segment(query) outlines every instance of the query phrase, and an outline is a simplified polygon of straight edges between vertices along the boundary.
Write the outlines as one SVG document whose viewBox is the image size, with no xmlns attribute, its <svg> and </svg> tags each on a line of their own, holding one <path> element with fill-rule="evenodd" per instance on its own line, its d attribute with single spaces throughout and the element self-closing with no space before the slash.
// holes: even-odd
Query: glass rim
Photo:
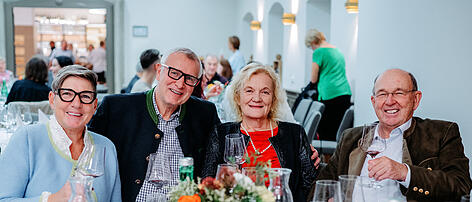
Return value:
<svg viewBox="0 0 472 202">
<path fill-rule="evenodd" d="M 340 180 L 342 179 L 347 180 L 352 179 L 356 179 L 361 176 L 355 175 L 351 175 L 347 174 L 345 175 L 339 175 L 338 178 Z"/>
<path fill-rule="evenodd" d="M 316 183 L 318 185 L 339 185 L 340 183 L 339 181 L 333 180 L 317 180 Z"/>
</svg>

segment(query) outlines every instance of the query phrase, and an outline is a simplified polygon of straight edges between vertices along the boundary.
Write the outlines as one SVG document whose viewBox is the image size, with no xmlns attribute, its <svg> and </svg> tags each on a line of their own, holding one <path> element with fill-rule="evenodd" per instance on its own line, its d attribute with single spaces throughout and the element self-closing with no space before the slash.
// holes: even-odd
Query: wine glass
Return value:
<svg viewBox="0 0 472 202">
<path fill-rule="evenodd" d="M 342 198 L 344 202 L 350 202 L 354 201 L 353 198 L 353 194 L 356 183 L 358 176 L 354 175 L 341 175 L 338 177 L 339 179 L 340 184 L 341 188 L 341 192 Z"/>
<path fill-rule="evenodd" d="M 82 154 L 79 158 L 77 164 L 77 170 L 81 175 L 86 176 L 90 176 L 94 178 L 98 177 L 104 174 L 105 168 L 106 147 L 98 145 L 89 145 L 91 146 L 86 146 Z"/>
<path fill-rule="evenodd" d="M 238 133 L 233 133 L 235 134 L 229 134 L 225 136 L 225 148 L 224 159 L 226 163 L 231 164 L 235 164 L 240 165 L 244 163 L 245 161 L 244 155 L 246 151 L 246 146 L 244 142 L 244 139 L 242 135 Z"/>
<path fill-rule="evenodd" d="M 371 159 L 375 159 L 379 153 L 385 152 L 386 148 L 386 140 L 380 137 L 375 135 L 376 125 L 378 124 L 374 123 L 372 124 L 367 124 L 363 126 L 363 132 L 359 145 L 361 150 L 365 152 L 369 155 Z M 377 183 L 376 182 L 374 178 L 372 178 L 371 183 L 372 181 L 371 186 L 375 186 L 379 188 L 380 188 L 381 185 Z"/>
<path fill-rule="evenodd" d="M 22 121 L 25 125 L 28 125 L 33 123 L 33 121 L 31 113 L 30 108 L 25 106 L 20 106 L 19 109 L 20 114 Z"/>
<path fill-rule="evenodd" d="M 217 170 L 216 176 L 216 180 L 223 180 L 229 176 L 232 176 L 233 174 L 238 172 L 237 169 L 238 169 L 236 165 L 234 164 L 219 164 Z"/>
<path fill-rule="evenodd" d="M 170 169 L 169 162 L 162 153 L 151 153 L 149 157 L 149 161 L 145 180 L 150 183 L 156 185 L 160 184 L 161 185 L 165 185 L 170 183 L 171 179 Z"/>
<path fill-rule="evenodd" d="M 340 202 L 342 201 L 341 192 L 341 187 L 339 182 L 334 180 L 318 180 L 317 182 L 316 180 L 316 185 L 314 195 L 313 202 Z"/>
</svg>

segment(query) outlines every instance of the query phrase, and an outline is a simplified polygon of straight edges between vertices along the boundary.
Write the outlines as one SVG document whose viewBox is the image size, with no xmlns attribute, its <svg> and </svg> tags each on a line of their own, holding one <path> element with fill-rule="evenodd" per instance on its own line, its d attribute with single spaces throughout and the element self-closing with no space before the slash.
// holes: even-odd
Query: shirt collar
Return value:
<svg viewBox="0 0 472 202">
<path fill-rule="evenodd" d="M 157 102 L 156 97 L 157 92 L 158 91 L 154 90 L 154 93 L 152 97 L 154 108 L 157 114 L 157 116 L 161 118 L 162 120 L 162 116 L 159 111 L 157 106 Z M 175 118 L 180 116 L 180 112 L 181 112 L 182 105 L 179 105 L 179 109 L 173 112 L 173 114 L 171 115 L 169 120 L 173 120 Z"/>
<path fill-rule="evenodd" d="M 403 133 L 411 127 L 412 119 L 411 117 L 408 121 L 391 131 L 390 137 L 395 136 L 397 135 L 395 134 L 399 134 L 403 135 Z M 378 133 L 379 128 L 379 124 L 377 124 L 375 131 L 374 137 L 375 136 L 379 136 L 379 131 Z"/>
<path fill-rule="evenodd" d="M 54 143 L 61 152 L 72 158 L 71 156 L 70 147 L 72 143 L 72 141 L 67 135 L 62 127 L 58 122 L 55 117 L 56 116 L 51 116 L 50 120 L 49 121 L 48 120 L 51 134 L 51 137 Z M 83 141 L 85 146 L 84 149 L 85 151 L 85 147 L 89 147 L 91 144 L 91 140 L 89 135 L 85 135 L 89 133 L 88 132 L 87 126 L 85 126 L 84 137 Z"/>
</svg>

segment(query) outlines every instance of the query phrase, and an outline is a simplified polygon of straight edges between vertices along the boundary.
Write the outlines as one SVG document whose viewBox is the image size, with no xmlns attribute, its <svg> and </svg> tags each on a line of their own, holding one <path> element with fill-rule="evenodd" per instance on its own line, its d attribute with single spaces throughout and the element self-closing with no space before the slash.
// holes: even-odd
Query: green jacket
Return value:
<svg viewBox="0 0 472 202">
<path fill-rule="evenodd" d="M 408 189 L 401 185 L 401 192 L 406 196 L 408 201 L 458 201 L 462 195 L 469 194 L 472 184 L 469 172 L 469 161 L 465 154 L 457 123 L 437 120 L 423 119 L 417 117 L 413 117 L 411 127 L 403 134 L 404 138 L 403 143 L 403 163 L 406 163 L 410 167 L 411 177 Z M 355 127 L 357 128 L 348 129 L 343 132 L 343 136 L 334 154 L 330 159 L 328 164 L 320 173 L 317 179 L 331 179 L 336 180 L 339 175 L 345 174 L 360 175 L 362 167 L 367 154 L 358 147 L 358 142 L 362 134 L 362 127 Z M 310 195 L 313 195 L 314 187 L 312 185 L 312 191 Z"/>
</svg>

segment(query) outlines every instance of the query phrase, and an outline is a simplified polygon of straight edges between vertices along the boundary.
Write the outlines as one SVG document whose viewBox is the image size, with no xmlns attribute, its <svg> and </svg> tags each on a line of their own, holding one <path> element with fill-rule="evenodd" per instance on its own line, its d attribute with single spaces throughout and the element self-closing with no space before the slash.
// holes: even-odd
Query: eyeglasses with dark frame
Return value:
<svg viewBox="0 0 472 202">
<path fill-rule="evenodd" d="M 393 98 L 405 98 L 407 94 L 413 92 L 418 91 L 416 90 L 411 90 L 407 91 L 403 90 L 395 90 L 397 91 L 393 92 L 380 91 L 375 94 L 374 95 L 375 98 L 379 100 L 386 100 L 388 96 L 389 95 L 391 94 Z"/>
<path fill-rule="evenodd" d="M 74 90 L 66 88 L 60 88 L 54 93 L 60 96 L 58 97 L 64 102 L 73 102 L 73 101 L 78 94 L 79 99 L 82 104 L 91 104 L 96 99 L 97 93 L 92 91 L 87 91 L 75 92 Z"/>
<path fill-rule="evenodd" d="M 181 71 L 173 67 L 164 64 L 160 64 L 164 67 L 168 68 L 168 76 L 173 79 L 175 80 L 179 80 L 183 75 L 184 77 L 184 83 L 189 86 L 194 87 L 200 82 L 200 79 L 194 76 L 184 73 Z"/>
</svg>

